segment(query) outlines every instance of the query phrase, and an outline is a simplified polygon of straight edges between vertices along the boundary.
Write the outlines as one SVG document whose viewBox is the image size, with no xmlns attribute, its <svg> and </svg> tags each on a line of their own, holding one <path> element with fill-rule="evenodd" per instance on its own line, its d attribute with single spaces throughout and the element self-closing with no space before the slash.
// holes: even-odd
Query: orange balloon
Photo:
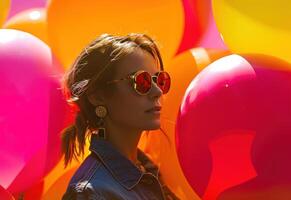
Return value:
<svg viewBox="0 0 291 200">
<path fill-rule="evenodd" d="M 137 1 L 126 0 L 122 1 L 103 1 L 89 0 L 85 1 L 75 0 L 51 0 L 48 6 L 48 29 L 49 43 L 53 50 L 66 68 L 70 66 L 82 49 L 90 42 L 101 34 L 106 33 L 117 35 L 124 35 L 133 32 L 145 33 L 152 37 L 159 44 L 163 58 L 166 62 L 175 55 L 183 34 L 184 22 L 183 6 L 181 0 L 159 0 Z"/>
<path fill-rule="evenodd" d="M 172 79 L 172 84 L 169 93 L 164 98 L 161 119 L 161 127 L 165 132 L 165 134 L 159 130 L 155 131 L 151 131 L 148 135 L 143 135 L 140 142 L 140 147 L 152 158 L 154 162 L 158 164 L 164 181 L 177 196 L 182 199 L 193 199 L 197 200 L 201 198 L 197 195 L 193 190 L 184 176 L 178 160 L 175 144 L 175 124 L 178 111 L 186 89 L 194 77 L 209 64 L 215 60 L 226 55 L 230 54 L 228 51 L 211 49 L 196 48 L 185 52 L 174 58 L 166 69 L 169 73 Z"/>
<path fill-rule="evenodd" d="M 1 0 L 0 7 L 0 29 L 5 20 L 8 14 L 8 12 L 10 8 L 10 0 Z"/>
<path fill-rule="evenodd" d="M 41 8 L 34 8 L 36 9 L 31 9 L 21 12 L 17 14 L 11 18 L 4 24 L 4 28 L 11 29 L 15 29 L 30 33 L 47 43 L 48 39 L 47 38 L 47 33 L 46 14 L 46 10 Z"/>
<path fill-rule="evenodd" d="M 41 200 L 48 200 L 57 199 L 61 199 L 66 190 L 70 180 L 71 180 L 71 178 L 74 174 L 78 168 L 79 167 L 73 167 L 75 168 L 71 168 L 60 176 L 58 178 L 51 186 L 46 193 L 42 196 Z"/>
</svg>

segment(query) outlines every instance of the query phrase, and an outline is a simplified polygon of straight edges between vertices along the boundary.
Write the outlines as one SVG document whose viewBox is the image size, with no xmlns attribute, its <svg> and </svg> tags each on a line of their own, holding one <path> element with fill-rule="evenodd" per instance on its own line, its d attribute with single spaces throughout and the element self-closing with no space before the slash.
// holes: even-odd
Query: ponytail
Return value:
<svg viewBox="0 0 291 200">
<path fill-rule="evenodd" d="M 79 112 L 76 117 L 75 124 L 70 126 L 69 126 L 62 131 L 62 152 L 64 155 L 64 162 L 65 168 L 71 162 L 73 158 L 77 160 L 79 156 L 83 156 L 84 154 L 84 150 L 86 138 L 87 127 L 86 122 L 82 114 L 82 113 Z"/>
</svg>

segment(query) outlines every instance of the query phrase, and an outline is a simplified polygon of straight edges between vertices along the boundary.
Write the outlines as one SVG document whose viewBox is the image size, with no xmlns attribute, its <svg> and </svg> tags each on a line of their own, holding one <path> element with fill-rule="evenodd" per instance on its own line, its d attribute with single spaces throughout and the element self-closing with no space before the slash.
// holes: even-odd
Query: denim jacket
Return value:
<svg viewBox="0 0 291 200">
<path fill-rule="evenodd" d="M 146 170 L 141 170 L 112 146 L 108 141 L 100 139 L 95 135 L 92 135 L 91 139 L 90 148 L 91 153 L 84 161 L 73 176 L 63 197 L 62 200 L 140 200 L 155 200 L 178 199 L 162 182 L 159 175 L 157 165 L 156 167 L 142 151 L 138 150 L 138 159 Z"/>
</svg>

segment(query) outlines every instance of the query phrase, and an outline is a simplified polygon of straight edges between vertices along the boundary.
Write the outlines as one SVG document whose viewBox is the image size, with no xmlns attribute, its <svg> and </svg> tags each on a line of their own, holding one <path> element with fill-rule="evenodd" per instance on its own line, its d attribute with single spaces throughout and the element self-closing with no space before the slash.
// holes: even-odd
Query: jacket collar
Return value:
<svg viewBox="0 0 291 200">
<path fill-rule="evenodd" d="M 106 168 L 116 179 L 122 186 L 129 190 L 133 188 L 139 182 L 143 175 L 143 172 L 138 168 L 129 160 L 123 155 L 109 142 L 103 139 L 99 139 L 97 135 L 92 134 L 91 138 L 90 147 L 90 151 L 97 155 Z M 148 172 L 152 173 L 153 175 L 158 176 L 158 170 L 157 166 L 153 164 L 153 163 L 142 151 L 138 149 L 138 153 L 137 158 Z"/>
</svg>

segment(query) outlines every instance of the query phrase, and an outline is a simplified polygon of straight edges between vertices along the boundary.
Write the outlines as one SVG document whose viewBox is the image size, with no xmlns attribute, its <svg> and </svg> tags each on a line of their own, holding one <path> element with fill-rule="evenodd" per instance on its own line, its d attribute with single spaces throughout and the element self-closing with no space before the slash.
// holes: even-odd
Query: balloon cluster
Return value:
<svg viewBox="0 0 291 200">
<path fill-rule="evenodd" d="M 61 86 L 60 80 L 64 72 L 68 68 L 85 45 L 102 33 L 125 34 L 132 32 L 139 32 L 148 34 L 156 40 L 161 50 L 166 65 L 172 66 L 174 74 L 178 72 L 174 65 L 185 65 L 191 73 L 184 83 L 184 89 L 201 68 L 210 63 L 212 56 L 218 55 L 219 50 L 212 52 L 202 48 L 187 51 L 198 43 L 207 29 L 207 25 L 210 8 L 210 2 L 170 0 L 146 1 L 138 2 L 126 1 L 121 2 L 105 1 L 99 2 L 92 0 L 82 2 L 75 0 L 68 2 L 64 0 L 52 0 L 48 2 L 41 0 L 22 2 L 16 0 L 6 1 L 1 6 L 0 27 L 0 70 L 2 77 L 2 83 L 0 109 L 0 132 L 2 140 L 0 150 L 0 160 L 2 164 L 0 170 L 0 185 L 7 194 L 12 194 L 15 198 L 34 199 L 60 199 L 66 188 L 68 181 L 78 166 L 79 162 L 74 162 L 64 170 L 63 165 L 63 160 L 60 153 L 60 132 L 67 124 L 72 123 L 74 113 L 71 113 L 60 90 Z M 166 150 L 173 155 L 174 170 L 179 174 L 179 184 L 175 181 L 173 175 L 165 180 L 179 196 L 190 198 L 198 198 L 186 180 L 180 167 L 174 145 Z M 147 142 L 144 148 L 153 158 L 156 152 L 152 147 L 156 145 L 155 139 L 148 137 L 146 141 L 153 141 L 151 145 Z M 174 133 L 172 125 L 168 130 L 173 144 Z M 163 167 L 166 175 L 173 172 Z M 196 63 L 195 56 L 199 57 L 201 64 Z M 178 110 L 178 101 L 169 104 L 174 104 Z M 169 111 L 167 115 L 171 115 L 171 121 L 175 118 Z M 181 88 L 178 94 L 182 97 L 183 92 Z M 182 54 L 174 59 L 175 55 Z"/>
<path fill-rule="evenodd" d="M 291 185 L 290 160 L 288 156 L 291 152 L 291 56 L 289 47 L 291 24 L 285 20 L 290 17 L 291 3 L 286 1 L 239 1 L 212 0 L 214 20 L 226 45 L 233 54 L 222 58 L 210 64 L 191 81 L 183 97 L 176 122 L 175 137 L 177 152 L 182 169 L 194 191 L 203 199 L 208 200 L 218 199 L 223 200 L 245 199 L 249 200 L 282 199 L 291 199 L 290 189 Z"/>
<path fill-rule="evenodd" d="M 162 129 L 142 136 L 139 146 L 159 165 L 164 181 L 180 199 L 266 199 L 289 195 L 288 188 L 291 184 L 291 176 L 287 169 L 291 165 L 287 158 L 291 145 L 291 74 L 291 59 L 289 47 L 291 25 L 289 21 L 291 4 L 284 0 L 263 2 L 259 1 L 191 0 L 108 1 L 46 0 L 23 1 L 15 0 L 5 0 L 0 5 L 0 70 L 1 77 L 0 120 L 0 134 L 1 138 L 0 153 L 0 199 L 8 200 L 16 198 L 39 200 L 60 199 L 72 175 L 76 170 L 80 163 L 74 162 L 64 170 L 60 149 L 60 131 L 73 121 L 74 115 L 69 108 L 61 91 L 61 78 L 82 49 L 92 40 L 103 33 L 122 35 L 133 32 L 145 33 L 154 38 L 160 48 L 166 69 L 172 77 L 171 91 L 163 98 L 162 121 Z M 264 188 L 265 184 L 274 189 Z"/>
</svg>

